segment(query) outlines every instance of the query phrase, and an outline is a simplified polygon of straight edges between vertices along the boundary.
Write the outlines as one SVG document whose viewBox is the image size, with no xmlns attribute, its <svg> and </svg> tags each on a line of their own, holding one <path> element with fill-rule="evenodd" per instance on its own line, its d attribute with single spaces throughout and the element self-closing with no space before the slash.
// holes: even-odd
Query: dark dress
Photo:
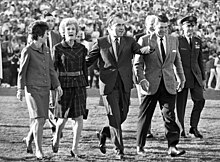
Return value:
<svg viewBox="0 0 220 162">
<path fill-rule="evenodd" d="M 55 68 L 58 72 L 59 78 L 63 92 L 63 96 L 62 96 L 60 101 L 58 102 L 61 104 L 61 108 L 55 115 L 56 117 L 63 118 L 75 118 L 82 115 L 85 115 L 86 111 L 86 96 L 87 98 L 86 90 L 86 86 L 88 86 L 88 71 L 85 62 L 85 57 L 87 54 L 87 50 L 84 45 L 81 44 L 76 42 L 74 43 L 73 47 L 70 47 L 65 41 L 61 41 L 63 42 L 57 44 L 54 48 L 55 58 L 54 62 Z"/>
</svg>

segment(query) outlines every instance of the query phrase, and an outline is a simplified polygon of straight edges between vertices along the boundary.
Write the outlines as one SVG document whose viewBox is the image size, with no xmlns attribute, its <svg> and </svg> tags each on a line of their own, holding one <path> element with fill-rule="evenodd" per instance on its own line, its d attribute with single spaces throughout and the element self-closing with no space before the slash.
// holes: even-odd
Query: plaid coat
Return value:
<svg viewBox="0 0 220 162">
<path fill-rule="evenodd" d="M 54 46 L 54 50 L 55 58 L 54 62 L 55 68 L 58 72 L 58 76 L 60 72 L 72 72 L 83 71 L 83 75 L 75 76 L 59 76 L 60 84 L 61 82 L 61 87 L 84 87 L 88 85 L 88 72 L 87 67 L 85 61 L 85 57 L 87 54 L 87 50 L 84 45 L 76 42 L 75 43 L 72 48 L 64 41 L 61 42 Z"/>
<path fill-rule="evenodd" d="M 87 54 L 87 50 L 84 45 L 81 44 L 76 42 L 74 43 L 73 47 L 71 47 L 64 41 L 62 41 L 62 42 L 54 46 L 54 50 L 55 58 L 54 62 L 55 68 L 58 72 L 59 78 L 63 92 L 63 96 L 62 96 L 60 101 L 59 102 L 61 105 L 61 109 L 58 110 L 55 115 L 56 117 L 65 118 L 75 118 L 81 115 L 85 115 L 86 113 L 86 96 L 87 98 L 86 90 L 86 86 L 88 86 L 88 72 L 85 61 L 85 58 Z M 61 73 L 70 72 L 79 72 L 79 71 L 83 73 L 77 76 L 62 76 Z"/>
</svg>

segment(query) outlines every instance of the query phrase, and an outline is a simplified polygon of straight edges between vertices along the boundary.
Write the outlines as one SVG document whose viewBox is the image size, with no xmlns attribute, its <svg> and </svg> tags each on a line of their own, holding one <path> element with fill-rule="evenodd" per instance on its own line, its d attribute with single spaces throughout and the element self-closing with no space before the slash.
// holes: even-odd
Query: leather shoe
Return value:
<svg viewBox="0 0 220 162">
<path fill-rule="evenodd" d="M 124 159 L 124 152 L 118 149 L 116 152 L 116 159 L 120 160 Z"/>
<path fill-rule="evenodd" d="M 22 141 L 25 143 L 26 147 L 26 152 L 32 154 L 33 154 L 33 150 L 29 141 L 28 142 L 26 137 L 24 137 Z"/>
<path fill-rule="evenodd" d="M 193 135 L 197 138 L 203 138 L 203 137 L 200 132 L 199 132 L 197 128 L 195 128 L 191 127 L 189 131 L 190 134 L 195 134 Z"/>
<path fill-rule="evenodd" d="M 168 151 L 168 155 L 170 155 L 172 157 L 177 157 L 182 155 L 185 154 L 186 151 L 184 150 L 179 150 L 175 147 L 169 147 Z"/>
<path fill-rule="evenodd" d="M 187 137 L 184 131 L 181 132 L 181 137 L 183 138 L 187 138 Z"/>
<path fill-rule="evenodd" d="M 152 133 L 148 133 L 146 137 L 147 138 L 153 138 L 153 134 Z"/>
<path fill-rule="evenodd" d="M 105 144 L 106 140 L 106 135 L 105 134 L 100 132 L 96 132 L 97 136 L 97 137 L 99 140 L 99 147 L 100 151 L 104 154 L 106 153 L 106 148 Z"/>
<path fill-rule="evenodd" d="M 141 147 L 137 146 L 137 154 L 143 156 L 147 155 L 146 154 L 146 151 L 142 148 L 144 147 Z"/>
<path fill-rule="evenodd" d="M 52 149 L 53 153 L 57 153 L 59 148 L 57 145 L 53 145 L 53 142 L 52 144 Z"/>
</svg>

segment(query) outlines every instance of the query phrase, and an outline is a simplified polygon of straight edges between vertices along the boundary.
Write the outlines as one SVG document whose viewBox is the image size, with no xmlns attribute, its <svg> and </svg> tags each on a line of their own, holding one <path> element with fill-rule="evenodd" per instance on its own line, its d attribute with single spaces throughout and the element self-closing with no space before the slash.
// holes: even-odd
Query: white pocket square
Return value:
<svg viewBox="0 0 220 162">
<path fill-rule="evenodd" d="M 176 50 L 172 50 L 172 52 L 176 52 Z"/>
</svg>

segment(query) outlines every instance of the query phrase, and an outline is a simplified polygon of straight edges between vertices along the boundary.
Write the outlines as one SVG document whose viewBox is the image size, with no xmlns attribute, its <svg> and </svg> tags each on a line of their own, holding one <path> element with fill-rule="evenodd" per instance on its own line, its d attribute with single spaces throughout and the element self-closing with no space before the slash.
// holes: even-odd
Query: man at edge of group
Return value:
<svg viewBox="0 0 220 162">
<path fill-rule="evenodd" d="M 105 147 L 106 138 L 110 138 L 115 146 L 116 158 L 123 159 L 124 155 L 124 146 L 122 136 L 122 131 L 121 124 L 126 120 L 129 109 L 130 102 L 130 98 L 131 90 L 133 86 L 132 77 L 132 60 L 135 53 L 142 54 L 141 50 L 145 54 L 149 54 L 148 48 L 144 47 L 141 49 L 139 44 L 132 37 L 124 36 L 125 30 L 125 22 L 122 17 L 122 13 L 113 12 L 108 19 L 107 23 L 109 35 L 97 39 L 91 50 L 86 58 L 87 65 L 89 66 L 93 63 L 98 59 L 99 59 L 98 63 L 100 71 L 100 78 L 99 82 L 100 88 L 100 95 L 102 96 L 104 105 L 106 109 L 108 120 L 109 121 L 108 125 L 101 129 L 101 130 L 97 135 L 100 141 L 99 146 L 101 152 L 105 154 L 106 152 L 106 145 Z"/>
<path fill-rule="evenodd" d="M 202 134 L 197 129 L 201 113 L 205 103 L 205 100 L 203 95 L 203 91 L 205 88 L 206 82 L 205 75 L 205 71 L 203 66 L 202 49 L 202 44 L 201 39 L 193 35 L 194 30 L 197 20 L 197 18 L 193 16 L 188 16 L 183 18 L 180 22 L 182 26 L 183 32 L 183 36 L 179 36 L 179 50 L 183 67 L 185 78 L 186 76 L 186 82 L 184 87 L 182 91 L 177 94 L 176 106 L 177 108 L 177 115 L 178 121 L 181 127 L 181 137 L 187 137 L 185 132 L 184 121 L 185 112 L 188 95 L 188 91 L 190 90 L 191 97 L 193 102 L 193 107 L 190 119 L 190 123 L 191 129 L 190 127 L 189 133 L 193 135 L 198 138 L 203 138 Z"/>
<path fill-rule="evenodd" d="M 164 122 L 165 128 L 165 135 L 168 141 L 168 155 L 174 157 L 183 155 L 185 152 L 185 150 L 178 150 L 176 146 L 179 142 L 179 138 L 180 130 L 178 126 L 175 121 L 175 111 L 174 113 L 176 95 L 177 91 L 181 91 L 184 86 L 185 81 L 185 77 L 183 71 L 180 55 L 178 49 L 178 39 L 174 37 L 168 35 L 168 19 L 166 15 L 158 15 L 155 21 L 154 26 L 155 32 L 150 35 L 146 35 L 140 38 L 138 42 L 141 46 L 149 46 L 152 52 L 147 55 L 135 55 L 134 62 L 134 72 L 137 77 L 138 81 L 142 88 L 146 93 L 143 97 L 143 99 L 139 109 L 139 112 L 137 128 L 137 154 L 142 156 L 146 156 L 146 151 L 144 148 L 146 141 L 146 137 L 157 102 L 158 100 L 159 103 Z"/>
</svg>

